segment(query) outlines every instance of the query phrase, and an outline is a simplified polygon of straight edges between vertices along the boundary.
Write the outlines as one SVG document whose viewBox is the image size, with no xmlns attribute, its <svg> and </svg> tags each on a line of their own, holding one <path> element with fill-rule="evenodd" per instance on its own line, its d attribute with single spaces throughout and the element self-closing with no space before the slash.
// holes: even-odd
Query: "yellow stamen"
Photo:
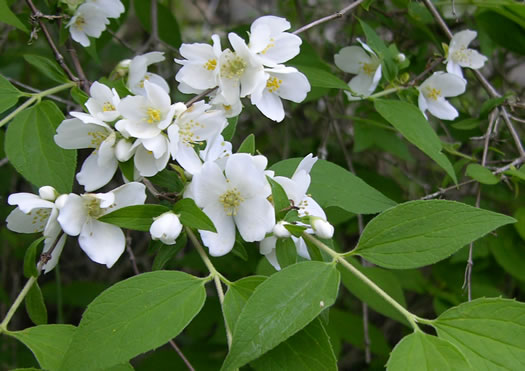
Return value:
<svg viewBox="0 0 525 371">
<path fill-rule="evenodd" d="M 436 100 L 441 96 L 441 90 L 433 88 L 429 88 L 428 87 L 426 96 L 431 99 Z"/>
<path fill-rule="evenodd" d="M 156 123 L 160 121 L 161 119 L 161 115 L 160 110 L 149 107 L 146 112 L 147 113 L 147 117 L 146 121 L 150 124 Z"/>
<path fill-rule="evenodd" d="M 219 200 L 222 204 L 227 215 L 229 216 L 233 216 L 237 214 L 238 209 L 240 205 L 244 200 L 241 196 L 239 191 L 235 188 L 234 188 L 227 191 L 219 197 Z"/>
<path fill-rule="evenodd" d="M 264 55 L 265 54 L 266 54 L 269 49 L 275 46 L 276 45 L 272 42 L 276 41 L 272 38 L 271 37 L 270 42 L 260 53 Z"/>
<path fill-rule="evenodd" d="M 204 64 L 204 68 L 205 68 L 210 71 L 212 71 L 216 69 L 217 63 L 216 59 L 210 59 Z"/>
<path fill-rule="evenodd" d="M 376 68 L 374 65 L 366 63 L 363 63 L 362 66 L 363 72 L 369 76 L 371 76 L 375 73 L 376 69 Z"/>
<path fill-rule="evenodd" d="M 266 87 L 269 91 L 271 93 L 275 92 L 281 85 L 283 81 L 280 79 L 275 78 L 277 77 L 270 77 L 267 81 Z"/>
<path fill-rule="evenodd" d="M 115 106 L 111 103 L 109 102 L 105 102 L 103 105 L 102 110 L 103 108 L 103 112 L 114 111 L 116 110 Z"/>
<path fill-rule="evenodd" d="M 221 76 L 230 79 L 239 79 L 244 73 L 246 69 L 247 65 L 246 61 L 241 57 L 231 52 L 225 57 L 225 63 L 221 67 Z"/>
<path fill-rule="evenodd" d="M 84 27 L 86 23 L 84 18 L 82 16 L 78 16 L 75 21 L 75 27 L 79 30 L 83 30 Z"/>
</svg>

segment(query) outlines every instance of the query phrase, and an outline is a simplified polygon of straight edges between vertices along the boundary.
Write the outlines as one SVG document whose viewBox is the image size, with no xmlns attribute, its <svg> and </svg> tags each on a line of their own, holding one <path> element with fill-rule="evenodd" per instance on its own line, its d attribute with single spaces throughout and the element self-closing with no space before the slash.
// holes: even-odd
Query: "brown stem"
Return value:
<svg viewBox="0 0 525 371">
<path fill-rule="evenodd" d="M 68 77 L 71 81 L 78 82 L 79 80 L 72 72 L 69 68 L 65 62 L 64 58 L 56 46 L 51 36 L 44 23 L 41 19 L 42 14 L 35 6 L 31 0 L 26 0 L 26 2 L 30 8 L 33 17 L 38 23 L 46 39 L 54 54 L 57 61 Z"/>
<path fill-rule="evenodd" d="M 357 0 L 352 3 L 341 10 L 331 15 L 322 18 L 308 24 L 300 28 L 292 33 L 296 35 L 316 26 L 323 23 L 342 17 L 351 10 L 356 7 L 364 1 L 365 0 Z"/>
<path fill-rule="evenodd" d="M 78 55 L 74 47 L 73 43 L 71 39 L 68 39 L 67 44 L 67 49 L 71 57 L 76 71 L 79 77 L 79 81 L 82 88 L 88 95 L 90 94 L 89 90 L 90 86 L 90 83 L 85 74 L 82 65 L 81 65 L 79 60 Z"/>
</svg>

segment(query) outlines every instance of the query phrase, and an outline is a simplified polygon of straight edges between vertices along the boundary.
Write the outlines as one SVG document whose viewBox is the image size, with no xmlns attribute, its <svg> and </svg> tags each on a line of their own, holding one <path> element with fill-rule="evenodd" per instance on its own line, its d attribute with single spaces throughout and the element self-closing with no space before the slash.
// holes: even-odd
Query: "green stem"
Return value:
<svg viewBox="0 0 525 371">
<path fill-rule="evenodd" d="M 29 291 L 38 278 L 37 276 L 32 276 L 26 283 L 24 287 L 15 300 L 13 304 L 10 308 L 6 316 L 0 325 L 0 332 L 7 332 L 7 326 L 11 319 Z"/>
<path fill-rule="evenodd" d="M 399 91 L 407 89 L 407 87 L 402 86 L 398 86 L 393 88 L 387 89 L 385 90 L 369 96 L 365 99 L 371 99 L 371 100 L 384 96 L 392 94 Z"/>
<path fill-rule="evenodd" d="M 210 273 L 213 278 L 215 284 L 223 314 L 224 314 L 223 301 L 224 303 L 224 293 L 223 288 L 221 284 L 221 278 L 228 282 L 216 269 L 213 264 L 208 257 L 203 247 L 200 242 L 196 236 L 190 228 L 186 227 L 186 231 L 196 249 Z M 231 348 L 232 340 L 232 334 L 225 317 L 223 315 L 225 324 L 227 340 L 228 344 L 228 348 Z"/>
<path fill-rule="evenodd" d="M 36 102 L 38 102 L 44 97 L 56 93 L 74 86 L 76 86 L 76 82 L 69 82 L 64 84 L 63 84 L 50 89 L 45 90 L 38 93 L 32 94 L 30 95 L 31 97 L 9 114 L 0 121 L 0 127 L 4 126 L 7 123 L 19 113 Z"/>
<path fill-rule="evenodd" d="M 327 253 L 336 261 L 362 281 L 383 298 L 400 312 L 407 320 L 415 331 L 420 331 L 418 324 L 419 317 L 418 317 L 407 310 L 405 308 L 389 295 L 345 259 L 343 254 L 339 254 L 311 235 L 305 232 L 302 237 L 308 240 Z"/>
</svg>

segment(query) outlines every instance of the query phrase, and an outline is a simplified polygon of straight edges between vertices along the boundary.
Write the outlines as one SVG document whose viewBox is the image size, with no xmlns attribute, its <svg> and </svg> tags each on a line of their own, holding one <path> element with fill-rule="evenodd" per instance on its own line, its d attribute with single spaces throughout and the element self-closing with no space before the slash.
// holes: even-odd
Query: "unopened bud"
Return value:
<svg viewBox="0 0 525 371">
<path fill-rule="evenodd" d="M 179 116 L 182 113 L 187 110 L 187 106 L 183 103 L 182 102 L 178 102 L 174 104 L 175 112 L 175 116 Z"/>
<path fill-rule="evenodd" d="M 406 72 L 404 73 L 402 73 L 399 78 L 400 82 L 403 84 L 407 83 L 410 79 L 410 74 Z"/>
<path fill-rule="evenodd" d="M 133 154 L 132 145 L 132 143 L 125 139 L 120 139 L 115 147 L 115 156 L 119 162 L 125 162 L 129 160 Z"/>
<path fill-rule="evenodd" d="M 119 62 L 119 63 L 115 68 L 114 72 L 120 77 L 122 77 L 126 76 L 129 70 L 129 66 L 131 62 L 131 59 L 126 59 Z"/>
<path fill-rule="evenodd" d="M 51 186 L 44 186 L 39 188 L 39 194 L 40 198 L 41 198 L 48 201 L 55 201 L 56 199 L 59 195 L 57 191 Z"/>
<path fill-rule="evenodd" d="M 171 245 L 175 244 L 176 240 L 180 234 L 182 229 L 182 225 L 177 215 L 170 211 L 162 214 L 154 220 L 150 228 L 150 233 L 153 240 L 159 240 L 167 245 Z"/>
<path fill-rule="evenodd" d="M 287 238 L 291 236 L 291 234 L 285 227 L 286 224 L 290 224 L 289 223 L 282 221 L 278 221 L 273 228 L 273 233 L 275 237 L 280 238 Z"/>
<path fill-rule="evenodd" d="M 406 57 L 404 53 L 398 53 L 395 58 L 396 62 L 401 63 L 403 63 L 406 59 Z"/>
<path fill-rule="evenodd" d="M 56 206 L 59 210 L 62 209 L 65 204 L 67 200 L 68 196 L 67 194 L 62 194 L 64 195 L 60 195 L 55 201 L 55 204 Z"/>
<path fill-rule="evenodd" d="M 319 217 L 311 217 L 310 219 L 310 223 L 317 236 L 324 239 L 329 239 L 333 237 L 334 232 L 334 228 L 330 223 L 323 219 Z"/>
</svg>

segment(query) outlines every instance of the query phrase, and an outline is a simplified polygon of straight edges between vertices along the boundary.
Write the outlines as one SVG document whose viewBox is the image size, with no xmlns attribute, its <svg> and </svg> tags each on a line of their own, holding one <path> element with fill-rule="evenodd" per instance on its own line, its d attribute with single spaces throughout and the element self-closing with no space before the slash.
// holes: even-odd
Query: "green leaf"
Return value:
<svg viewBox="0 0 525 371">
<path fill-rule="evenodd" d="M 29 290 L 25 298 L 25 305 L 26 311 L 30 318 L 32 322 L 36 325 L 40 325 L 47 324 L 48 319 L 47 310 L 41 290 L 38 284 L 38 282 L 34 282 L 33 286 Z"/>
<path fill-rule="evenodd" d="M 420 371 L 449 370 L 453 371 L 466 370 L 471 370 L 470 365 L 465 357 L 458 348 L 451 343 L 447 341 L 434 336 L 425 334 L 420 331 L 416 331 L 402 339 L 396 346 L 392 352 L 387 364 L 387 371 L 395 371 L 416 370 Z"/>
<path fill-rule="evenodd" d="M 480 110 L 480 118 L 486 118 L 493 109 L 500 105 L 504 103 L 508 96 L 513 95 L 511 94 L 500 97 L 491 98 L 483 102 L 483 103 Z"/>
<path fill-rule="evenodd" d="M 253 155 L 255 152 L 255 138 L 254 134 L 249 134 L 244 140 L 239 147 L 237 153 L 248 153 Z"/>
<path fill-rule="evenodd" d="M 284 226 L 293 236 L 297 237 L 301 237 L 304 232 L 307 228 L 307 227 L 299 225 L 289 224 L 285 224 Z"/>
<path fill-rule="evenodd" d="M 289 210 L 290 205 L 290 201 L 284 190 L 281 185 L 271 178 L 267 176 L 267 179 L 271 187 L 272 193 L 272 199 L 275 211 L 276 220 L 278 221 L 283 219 L 286 214 Z"/>
<path fill-rule="evenodd" d="M 284 268 L 288 266 L 296 263 L 298 258 L 297 251 L 294 241 L 290 238 L 278 238 L 276 242 L 276 253 L 277 259 L 281 268 Z"/>
<path fill-rule="evenodd" d="M 56 62 L 44 57 L 38 55 L 30 54 L 24 54 L 23 57 L 25 60 L 43 74 L 52 80 L 59 83 L 64 83 L 69 81 L 68 77 L 67 77 L 63 71 Z"/>
<path fill-rule="evenodd" d="M 7 332 L 8 335 L 15 338 L 27 346 L 33 353 L 41 368 L 47 370 L 58 370 L 61 364 L 66 351 L 70 343 L 76 328 L 70 325 L 54 324 L 52 325 L 41 325 L 27 328 L 21 331 Z"/>
<path fill-rule="evenodd" d="M 217 232 L 215 227 L 213 223 L 205 213 L 197 206 L 193 200 L 189 198 L 186 198 L 179 201 L 174 205 L 173 210 L 175 213 L 179 215 L 180 221 L 185 226 L 201 230 L 205 230 L 213 232 Z"/>
<path fill-rule="evenodd" d="M 381 60 L 382 67 L 382 71 L 385 77 L 389 81 L 393 81 L 396 77 L 398 72 L 398 68 L 393 58 L 391 50 L 387 47 L 383 41 L 377 34 L 370 26 L 360 19 L 359 21 L 364 33 L 366 37 L 366 40 L 371 49 L 375 51 Z"/>
<path fill-rule="evenodd" d="M 347 84 L 347 83 L 342 80 L 330 72 L 323 69 L 318 68 L 310 66 L 294 65 L 297 69 L 305 75 L 309 81 L 311 86 L 314 87 L 341 89 L 350 91 L 351 90 Z"/>
<path fill-rule="evenodd" d="M 124 207 L 104 215 L 98 219 L 99 221 L 116 225 L 122 228 L 124 228 L 141 231 L 149 231 L 150 227 L 154 220 L 153 218 L 171 210 L 167 207 L 160 205 L 144 204 L 146 205 L 136 205 Z"/>
<path fill-rule="evenodd" d="M 159 270 L 163 269 L 167 262 L 173 258 L 180 250 L 186 246 L 187 242 L 187 234 L 183 231 L 177 239 L 175 244 L 169 245 L 161 244 L 161 246 L 155 257 L 152 267 L 152 270 Z"/>
<path fill-rule="evenodd" d="M 515 228 L 518 233 L 525 242 L 525 207 L 519 207 L 515 212 L 513 216 L 517 221 L 514 225 Z"/>
<path fill-rule="evenodd" d="M 56 145 L 53 138 L 57 128 L 64 119 L 64 115 L 53 102 L 45 100 L 19 113 L 9 125 L 6 135 L 5 146 L 6 154 L 12 164 L 20 174 L 37 187 L 48 185 L 55 187 L 59 193 L 68 193 L 72 191 L 73 181 L 76 168 L 76 151 L 62 149 Z"/>
<path fill-rule="evenodd" d="M 456 122 L 452 123 L 451 125 L 454 129 L 461 130 L 470 130 L 481 127 L 481 123 L 479 119 L 475 118 L 469 118 Z"/>
<path fill-rule="evenodd" d="M 335 302 L 339 285 L 339 273 L 333 264 L 312 261 L 308 261 L 292 265 L 274 274 L 257 287 L 246 303 L 239 316 L 233 332 L 233 341 L 230 351 L 223 364 L 221 370 L 231 370 L 244 365 L 270 350 L 302 329 L 324 310 Z"/>
<path fill-rule="evenodd" d="M 135 169 L 134 164 L 134 159 L 132 158 L 125 162 L 119 162 L 118 164 L 119 168 L 122 173 L 123 176 L 127 179 L 134 179 L 134 173 Z"/>
<path fill-rule="evenodd" d="M 498 298 L 482 298 L 461 304 L 446 311 L 431 323 L 436 329 L 439 337 L 449 341 L 458 347 L 470 362 L 474 370 L 523 370 L 525 366 L 525 304 L 513 300 Z"/>
<path fill-rule="evenodd" d="M 435 263 L 446 258 L 467 244 L 479 238 L 503 225 L 515 222 L 514 218 L 487 210 L 477 208 L 458 202 L 443 200 L 435 200 L 423 201 L 419 200 L 403 203 L 384 212 L 369 222 L 365 228 L 354 252 L 362 256 L 373 263 L 386 268 L 401 269 L 415 268 Z"/>
<path fill-rule="evenodd" d="M 221 133 L 225 141 L 231 141 L 235 133 L 238 121 L 238 116 L 231 118 L 227 118 L 228 124 L 225 129 Z"/>
<path fill-rule="evenodd" d="M 516 23 L 501 15 L 491 11 L 485 11 L 476 15 L 476 20 L 478 27 L 482 30 L 496 43 L 513 52 L 523 55 L 525 55 L 525 30 Z M 509 39 L 509 35 L 513 35 L 513 37 Z"/>
<path fill-rule="evenodd" d="M 174 271 L 158 271 L 138 275 L 117 283 L 98 296 L 86 309 L 59 370 L 91 370 L 102 369 L 122 363 L 140 354 L 163 345 L 180 333 L 202 308 L 206 295 L 204 287 L 205 281 L 182 272 Z"/>
<path fill-rule="evenodd" d="M 523 268 L 523 263 L 525 260 L 525 246 L 523 242 L 519 240 L 519 237 L 514 233 L 510 227 L 503 227 L 498 232 L 498 237 L 490 235 L 484 237 L 487 241 L 490 251 L 499 265 L 504 268 L 507 273 L 520 280 L 525 282 L 525 271 Z M 517 219 L 519 215 L 514 214 Z M 525 210 L 523 207 L 518 210 Z M 518 224 L 517 222 L 514 226 Z"/>
<path fill-rule="evenodd" d="M 177 172 L 168 169 L 164 169 L 152 177 L 147 178 L 154 184 L 164 188 L 171 192 L 181 192 L 185 186 L 181 180 Z"/>
<path fill-rule="evenodd" d="M 456 184 L 457 182 L 456 174 L 450 162 L 446 156 L 442 152 L 442 146 L 439 138 L 421 112 L 415 105 L 406 102 L 395 100 L 390 100 L 376 99 L 374 102 L 375 109 L 409 141 L 435 161 L 439 166 L 443 168 Z"/>
<path fill-rule="evenodd" d="M 306 327 L 281 344 L 250 364 L 256 371 L 316 371 L 321 370 L 325 371 L 334 370 L 338 370 L 337 365 L 337 361 L 331 346 L 329 337 L 320 319 L 315 319 Z"/>
<path fill-rule="evenodd" d="M 18 98 L 24 95 L 21 91 L 14 87 L 7 79 L 0 75 L 0 114 L 4 112 L 13 106 L 18 102 Z M 0 0 L 0 4 L 3 2 Z"/>
<path fill-rule="evenodd" d="M 400 322 L 406 325 L 409 325 L 404 316 L 381 296 L 364 283 L 353 274 L 342 267 L 338 267 L 340 272 L 343 286 L 360 300 L 366 303 L 375 311 Z M 362 273 L 375 283 L 399 303 L 406 308 L 405 297 L 399 281 L 391 272 L 378 267 L 363 267 L 354 258 L 347 258 L 348 261 Z"/>
<path fill-rule="evenodd" d="M 347 170 L 333 163 L 323 160 L 317 160 L 311 171 L 311 182 L 308 192 L 312 197 L 316 201 L 324 208 L 332 206 L 336 206 L 353 213 L 360 214 L 368 214 L 377 213 L 395 205 L 396 203 L 385 196 L 381 193 Z M 270 169 L 275 171 L 276 175 L 291 176 L 302 159 L 288 159 L 274 164 Z"/>
<path fill-rule="evenodd" d="M 233 331 L 237 320 L 246 302 L 258 285 L 259 286 L 267 278 L 263 276 L 248 276 L 232 283 L 229 287 L 224 299 L 223 310 L 225 319 L 231 331 Z"/>
<path fill-rule="evenodd" d="M 171 9 L 161 3 L 157 3 L 157 20 L 158 34 L 161 40 L 176 48 L 180 46 L 182 42 L 181 35 L 178 23 Z M 151 0 L 133 1 L 136 16 L 138 17 L 140 22 L 147 31 L 151 33 Z"/>
<path fill-rule="evenodd" d="M 89 97 L 86 93 L 77 86 L 74 86 L 70 91 L 71 96 L 75 102 L 82 106 L 84 106 L 87 101 Z"/>
<path fill-rule="evenodd" d="M 466 171 L 466 175 L 483 184 L 493 185 L 499 183 L 500 179 L 497 176 L 493 175 L 491 171 L 485 167 L 478 164 L 468 164 Z"/>
<path fill-rule="evenodd" d="M 15 27 L 20 30 L 28 34 L 29 32 L 25 24 L 21 22 L 17 16 L 12 12 L 7 3 L 7 0 L 0 0 L 0 22 L 8 24 Z"/>
<path fill-rule="evenodd" d="M 24 256 L 24 266 L 23 268 L 24 272 L 24 277 L 29 278 L 32 276 L 36 277 L 38 274 L 36 258 L 37 251 L 38 245 L 46 238 L 43 236 L 32 242 L 30 246 L 27 249 Z"/>
</svg>

